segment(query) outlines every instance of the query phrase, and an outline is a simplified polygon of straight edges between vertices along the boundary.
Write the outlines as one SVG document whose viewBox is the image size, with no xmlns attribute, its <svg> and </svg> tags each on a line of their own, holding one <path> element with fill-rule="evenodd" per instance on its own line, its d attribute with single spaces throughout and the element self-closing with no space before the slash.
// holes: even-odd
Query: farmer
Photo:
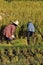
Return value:
<svg viewBox="0 0 43 65">
<path fill-rule="evenodd" d="M 12 24 L 10 24 L 4 28 L 3 33 L 4 36 L 6 40 L 10 41 L 14 39 L 15 39 L 14 33 L 16 29 L 17 25 L 18 27 L 19 22 L 17 21 L 13 22 Z"/>
<path fill-rule="evenodd" d="M 29 45 L 30 41 L 30 37 L 34 36 L 35 30 L 35 28 L 32 22 L 28 22 L 27 27 L 27 41 Z"/>
</svg>

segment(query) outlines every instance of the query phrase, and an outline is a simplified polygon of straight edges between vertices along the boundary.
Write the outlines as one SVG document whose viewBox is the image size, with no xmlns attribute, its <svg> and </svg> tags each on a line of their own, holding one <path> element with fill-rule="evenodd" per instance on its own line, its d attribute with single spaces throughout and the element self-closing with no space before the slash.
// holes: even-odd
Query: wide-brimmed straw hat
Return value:
<svg viewBox="0 0 43 65">
<path fill-rule="evenodd" d="M 12 23 L 16 25 L 18 26 L 19 24 L 18 20 Z"/>
</svg>

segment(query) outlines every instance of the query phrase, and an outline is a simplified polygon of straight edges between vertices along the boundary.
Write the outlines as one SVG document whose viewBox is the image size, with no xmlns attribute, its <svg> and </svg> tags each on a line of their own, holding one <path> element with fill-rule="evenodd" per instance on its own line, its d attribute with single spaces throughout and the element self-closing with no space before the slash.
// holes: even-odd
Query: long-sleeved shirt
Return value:
<svg viewBox="0 0 43 65">
<path fill-rule="evenodd" d="M 14 33 L 16 28 L 15 25 L 11 24 L 9 24 L 9 25 L 5 27 L 3 31 L 3 36 L 4 34 L 7 38 L 11 38 L 11 37 Z"/>
</svg>

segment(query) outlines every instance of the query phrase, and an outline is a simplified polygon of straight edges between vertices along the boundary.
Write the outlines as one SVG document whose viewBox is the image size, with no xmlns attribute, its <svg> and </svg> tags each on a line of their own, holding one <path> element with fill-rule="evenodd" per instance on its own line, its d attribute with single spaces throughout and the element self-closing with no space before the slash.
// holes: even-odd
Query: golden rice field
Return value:
<svg viewBox="0 0 43 65">
<path fill-rule="evenodd" d="M 3 28 L 5 26 L 11 23 L 16 20 L 20 21 L 19 22 L 20 27 L 17 28 L 15 33 L 16 37 L 16 39 L 11 42 L 10 41 L 8 45 L 4 39 L 1 43 L 0 41 L 0 65 L 10 65 L 8 64 L 13 65 L 43 65 L 43 1 L 27 1 L 23 0 L 25 1 L 21 0 L 23 1 L 8 0 L 0 0 L 0 16 L 2 16 L 2 20 L 0 20 L 0 31 L 1 32 Z M 22 26 L 23 24 L 23 32 L 26 30 L 27 26 L 27 22 L 30 22 L 28 21 L 32 21 L 35 26 L 35 30 L 37 30 L 35 32 L 36 36 L 33 40 L 33 38 L 30 39 L 30 43 L 28 46 L 27 42 L 27 38 L 25 36 L 24 39 L 22 35 L 21 37 L 20 40 L 18 36 L 20 29 L 22 33 L 21 25 Z M 1 34 L 1 33 L 0 34 L 0 40 L 2 36 L 2 39 L 3 37 Z"/>
</svg>

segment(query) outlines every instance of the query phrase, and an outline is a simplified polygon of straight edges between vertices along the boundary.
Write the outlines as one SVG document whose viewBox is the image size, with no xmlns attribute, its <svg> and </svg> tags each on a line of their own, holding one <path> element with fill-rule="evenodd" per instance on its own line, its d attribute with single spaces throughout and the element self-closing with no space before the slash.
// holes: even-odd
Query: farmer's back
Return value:
<svg viewBox="0 0 43 65">
<path fill-rule="evenodd" d="M 28 23 L 27 27 L 27 31 L 35 32 L 35 29 L 33 23 L 29 22 L 31 23 Z"/>
<path fill-rule="evenodd" d="M 3 35 L 7 36 L 5 37 L 10 37 L 14 31 L 15 30 L 15 26 L 10 24 L 11 25 L 6 26 L 3 32 Z"/>
</svg>

